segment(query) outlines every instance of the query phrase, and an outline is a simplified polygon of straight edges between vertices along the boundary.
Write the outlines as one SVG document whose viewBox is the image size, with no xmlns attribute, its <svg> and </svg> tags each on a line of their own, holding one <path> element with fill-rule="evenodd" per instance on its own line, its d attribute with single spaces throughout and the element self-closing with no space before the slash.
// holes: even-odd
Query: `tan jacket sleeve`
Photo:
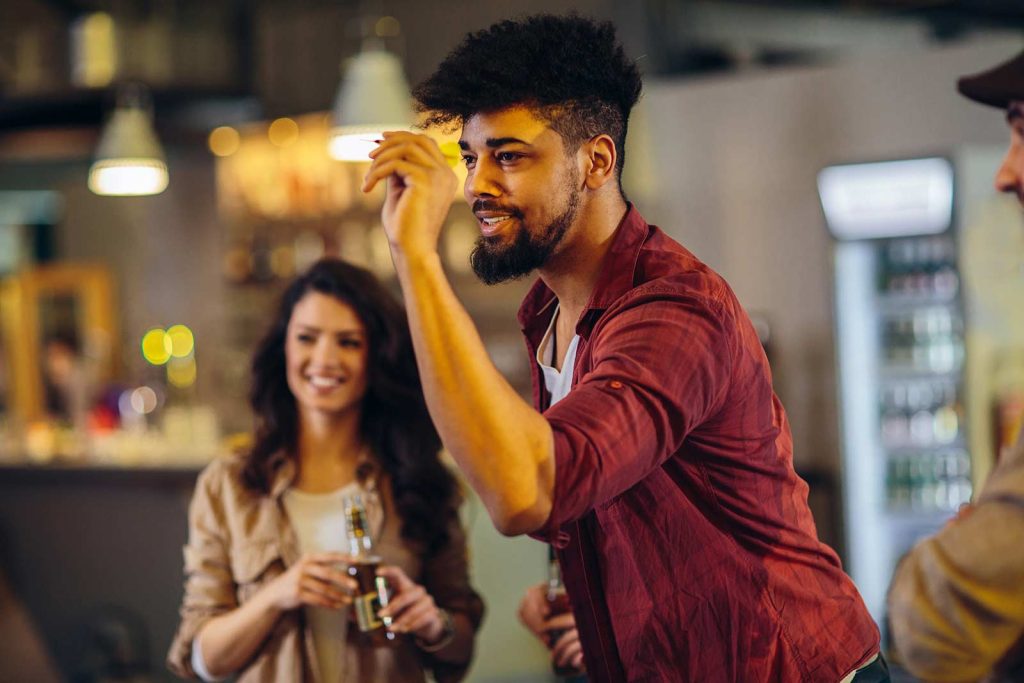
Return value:
<svg viewBox="0 0 1024 683">
<path fill-rule="evenodd" d="M 189 509 L 189 539 L 183 550 L 185 579 L 184 592 L 180 613 L 181 620 L 167 656 L 167 666 L 178 676 L 193 678 L 197 677 L 191 666 L 192 643 L 202 626 L 213 617 L 238 607 L 229 558 L 229 545 L 222 498 L 224 469 L 216 461 L 200 475 Z"/>
<path fill-rule="evenodd" d="M 457 517 L 449 526 L 449 540 L 447 544 L 425 560 L 423 571 L 423 584 L 438 606 L 454 614 L 462 614 L 469 618 L 474 634 L 479 629 L 484 613 L 484 602 L 470 584 L 468 552 L 465 532 Z M 456 683 L 464 678 L 472 658 L 472 652 L 463 663 L 442 662 L 423 652 L 425 665 L 432 670 L 438 683 Z"/>
<path fill-rule="evenodd" d="M 1019 443 L 1014 452 L 993 472 L 973 510 L 913 548 L 898 566 L 889 594 L 889 617 L 894 645 L 905 667 L 918 677 L 939 683 L 981 680 L 995 670 L 1024 632 L 1024 454 Z"/>
</svg>

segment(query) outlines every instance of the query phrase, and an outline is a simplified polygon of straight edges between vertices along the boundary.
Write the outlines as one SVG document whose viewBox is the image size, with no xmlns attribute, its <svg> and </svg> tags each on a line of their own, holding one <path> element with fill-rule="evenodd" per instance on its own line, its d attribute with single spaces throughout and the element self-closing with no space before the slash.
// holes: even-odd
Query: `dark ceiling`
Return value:
<svg viewBox="0 0 1024 683">
<path fill-rule="evenodd" d="M 0 0 L 0 129 L 55 125 L 94 125 L 113 102 L 110 88 L 91 90 L 72 85 L 70 36 L 75 20 L 92 11 L 107 11 L 127 26 L 142 26 L 156 18 L 169 27 L 171 43 L 160 58 L 173 72 L 162 81 L 151 80 L 143 68 L 124 77 L 150 84 L 159 115 L 165 120 L 180 120 L 195 104 L 247 102 L 239 111 L 265 116 L 328 109 L 338 82 L 340 61 L 359 49 L 359 31 L 351 28 L 360 16 L 394 14 L 406 29 L 398 47 L 413 82 L 425 76 L 462 34 L 502 17 L 545 10 L 557 12 L 572 9 L 617 21 L 627 48 L 645 56 L 644 68 L 648 73 L 684 77 L 752 65 L 762 67 L 832 61 L 850 47 L 804 40 L 799 25 L 804 14 L 839 22 L 848 17 L 883 27 L 889 22 L 919 22 L 931 41 L 952 41 L 974 31 L 1024 31 L 1024 0 L 494 0 L 482 3 L 475 0 L 97 0 Z M 716 12 L 719 25 L 744 12 L 778 9 L 782 29 L 751 50 L 749 33 L 740 50 L 725 29 L 710 37 L 687 21 L 689 10 Z M 128 53 L 152 53 L 151 41 L 145 32 L 134 35 L 125 32 Z M 34 60 L 28 82 L 19 62 L 27 52 Z M 194 47 L 197 33 L 206 32 L 206 53 Z M 789 39 L 787 17 L 794 21 L 793 37 Z M 430 25 L 429 32 L 408 29 Z"/>
</svg>

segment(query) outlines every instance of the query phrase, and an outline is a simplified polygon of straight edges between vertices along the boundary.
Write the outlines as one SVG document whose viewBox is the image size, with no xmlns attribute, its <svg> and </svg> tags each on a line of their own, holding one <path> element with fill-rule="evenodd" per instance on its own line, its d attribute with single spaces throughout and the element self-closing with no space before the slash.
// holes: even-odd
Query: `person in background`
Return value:
<svg viewBox="0 0 1024 683">
<path fill-rule="evenodd" d="M 888 612 L 894 649 L 903 665 L 912 673 L 928 681 L 1024 681 L 1024 439 L 1002 456 L 975 500 L 941 531 L 917 544 L 899 563 L 888 595 Z M 1024 52 L 1016 57 L 988 71 L 960 79 L 958 90 L 969 99 L 1004 110 L 1010 130 L 1010 144 L 1005 158 L 994 179 L 997 190 L 1015 195 L 1024 208 Z"/>
<path fill-rule="evenodd" d="M 644 218 L 626 199 L 620 184 L 627 120 L 641 90 L 640 72 L 618 43 L 613 25 L 575 16 L 542 15 L 500 23 L 468 36 L 413 93 L 432 123 L 461 129 L 460 147 L 468 173 L 463 192 L 477 219 L 481 236 L 470 260 L 479 278 L 492 284 L 538 271 L 540 278 L 524 301 L 519 317 L 531 355 L 535 404 L 529 406 L 500 374 L 445 275 L 437 244 L 458 181 L 437 144 L 426 135 L 389 131 L 374 151 L 363 189 L 387 185 L 382 220 L 403 292 L 428 406 L 445 444 L 482 499 L 497 529 L 507 535 L 531 534 L 556 546 L 588 677 L 596 683 L 634 681 L 711 682 L 888 681 L 877 629 L 834 552 L 819 541 L 807 502 L 807 486 L 793 471 L 791 432 L 754 327 L 725 280 Z"/>
<path fill-rule="evenodd" d="M 190 508 L 188 544 L 184 547 L 186 580 L 179 627 L 168 655 L 168 665 L 176 674 L 214 680 L 237 675 L 239 681 L 422 682 L 428 669 L 441 683 L 462 680 L 470 661 L 484 606 L 469 582 L 465 536 L 457 515 L 460 497 L 456 480 L 439 459 L 440 441 L 426 410 L 402 308 L 369 271 L 329 258 L 315 264 L 284 291 L 275 319 L 254 355 L 251 404 L 256 416 L 255 444 L 245 455 L 219 458 L 201 473 Z M 393 617 L 392 631 L 403 635 L 396 646 L 375 648 L 345 638 L 355 627 L 350 621 L 354 581 L 345 574 L 346 527 L 343 498 L 359 495 L 364 503 L 375 548 L 386 564 L 381 570 L 395 594 L 381 615 Z"/>
</svg>

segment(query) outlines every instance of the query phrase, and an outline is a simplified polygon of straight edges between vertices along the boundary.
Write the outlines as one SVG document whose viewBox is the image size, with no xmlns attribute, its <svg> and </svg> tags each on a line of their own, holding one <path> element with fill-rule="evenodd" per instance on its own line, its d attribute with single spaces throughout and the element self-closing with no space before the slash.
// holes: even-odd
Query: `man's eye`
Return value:
<svg viewBox="0 0 1024 683">
<path fill-rule="evenodd" d="M 510 163 L 515 161 L 519 159 L 522 155 L 512 152 L 499 152 L 496 156 L 498 161 L 501 163 Z"/>
<path fill-rule="evenodd" d="M 472 166 L 475 162 L 475 157 L 470 156 L 466 155 L 463 155 L 462 158 L 463 163 L 467 166 Z"/>
</svg>

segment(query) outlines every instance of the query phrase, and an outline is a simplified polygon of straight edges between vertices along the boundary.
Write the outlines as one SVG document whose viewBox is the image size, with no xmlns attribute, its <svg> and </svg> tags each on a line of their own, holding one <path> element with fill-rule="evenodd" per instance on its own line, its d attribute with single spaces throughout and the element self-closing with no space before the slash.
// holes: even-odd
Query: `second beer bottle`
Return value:
<svg viewBox="0 0 1024 683">
<path fill-rule="evenodd" d="M 376 575 L 382 559 L 375 553 L 364 506 L 359 495 L 346 497 L 344 502 L 348 536 L 350 560 L 347 569 L 348 574 L 357 581 L 358 587 L 353 603 L 356 629 L 348 629 L 354 640 L 373 647 L 390 646 L 396 644 L 398 636 L 389 629 L 391 619 L 379 617 L 380 610 L 388 604 L 388 591 L 385 579 Z"/>
<path fill-rule="evenodd" d="M 546 597 L 549 605 L 549 617 L 551 617 L 570 612 L 571 608 L 568 596 L 561 577 L 560 565 L 553 549 L 549 546 L 548 584 Z M 581 675 L 582 671 L 570 665 L 560 666 L 553 663 L 553 670 L 556 676 L 563 678 L 573 677 Z M 548 634 L 548 647 L 552 649 L 565 632 L 564 630 L 550 630 Z"/>
</svg>

